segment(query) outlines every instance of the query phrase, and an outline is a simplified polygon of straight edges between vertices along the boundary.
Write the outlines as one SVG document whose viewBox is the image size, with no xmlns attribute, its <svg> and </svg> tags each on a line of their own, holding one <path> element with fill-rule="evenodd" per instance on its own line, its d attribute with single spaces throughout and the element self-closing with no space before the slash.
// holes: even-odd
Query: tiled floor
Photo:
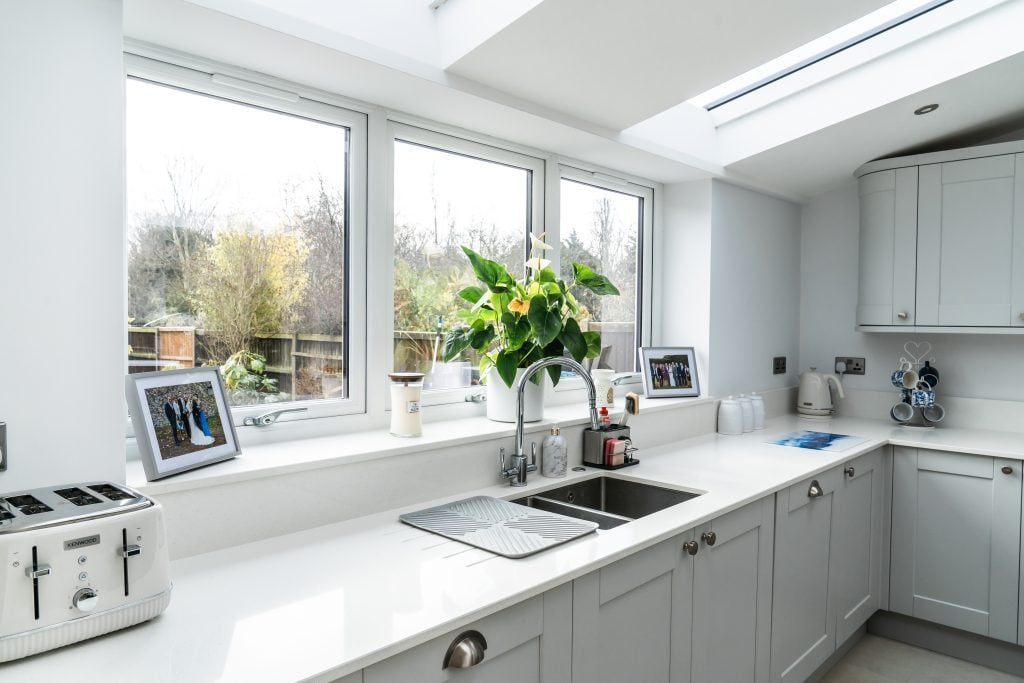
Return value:
<svg viewBox="0 0 1024 683">
<path fill-rule="evenodd" d="M 822 683 L 1006 683 L 1024 681 L 1017 677 L 933 652 L 869 634 L 863 637 L 823 679 Z"/>
</svg>

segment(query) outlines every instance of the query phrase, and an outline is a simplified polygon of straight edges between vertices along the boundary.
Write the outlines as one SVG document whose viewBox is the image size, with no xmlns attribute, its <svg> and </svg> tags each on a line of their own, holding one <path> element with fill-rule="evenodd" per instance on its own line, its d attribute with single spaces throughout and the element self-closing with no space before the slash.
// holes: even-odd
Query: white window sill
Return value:
<svg viewBox="0 0 1024 683">
<path fill-rule="evenodd" d="M 243 447 L 243 453 L 234 459 L 154 482 L 147 483 L 141 461 L 129 460 L 127 464 L 127 484 L 149 496 L 231 484 L 244 481 L 428 451 L 490 439 L 515 436 L 515 424 L 494 422 L 481 415 L 456 419 L 425 422 L 423 436 L 415 438 L 402 438 L 391 435 L 386 428 Z M 526 433 L 546 431 L 553 426 L 565 427 L 586 424 L 589 418 L 587 407 L 582 401 L 569 404 L 545 406 L 546 419 L 525 425 Z M 691 406 L 715 402 L 714 397 L 645 399 L 640 400 L 642 413 L 658 412 L 686 405 Z M 624 401 L 617 398 L 612 414 L 616 415 L 623 409 Z"/>
</svg>

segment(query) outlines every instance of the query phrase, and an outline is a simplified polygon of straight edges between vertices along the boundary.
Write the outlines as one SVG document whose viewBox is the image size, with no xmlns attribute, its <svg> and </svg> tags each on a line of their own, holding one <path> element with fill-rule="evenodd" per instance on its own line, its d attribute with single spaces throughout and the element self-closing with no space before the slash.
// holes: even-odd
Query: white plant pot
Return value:
<svg viewBox="0 0 1024 683">
<path fill-rule="evenodd" d="M 486 376 L 487 398 L 487 417 L 493 421 L 512 422 L 516 421 L 517 398 L 515 390 L 506 386 L 494 368 L 487 369 Z M 540 385 L 526 380 L 524 395 L 524 422 L 535 422 L 543 419 L 544 385 L 547 381 L 547 374 L 546 369 L 540 371 L 542 379 Z M 518 368 L 516 376 L 517 380 L 524 374 L 525 368 Z"/>
</svg>

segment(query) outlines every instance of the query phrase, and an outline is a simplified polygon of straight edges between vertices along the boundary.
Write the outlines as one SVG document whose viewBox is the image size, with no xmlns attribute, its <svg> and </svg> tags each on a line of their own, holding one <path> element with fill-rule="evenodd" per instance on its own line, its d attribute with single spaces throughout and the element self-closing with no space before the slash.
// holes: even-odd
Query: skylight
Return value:
<svg viewBox="0 0 1024 683">
<path fill-rule="evenodd" d="M 953 1 L 949 0 L 898 0 L 837 29 L 698 95 L 687 102 L 710 111 L 734 101 L 773 83 L 899 26 Z"/>
</svg>

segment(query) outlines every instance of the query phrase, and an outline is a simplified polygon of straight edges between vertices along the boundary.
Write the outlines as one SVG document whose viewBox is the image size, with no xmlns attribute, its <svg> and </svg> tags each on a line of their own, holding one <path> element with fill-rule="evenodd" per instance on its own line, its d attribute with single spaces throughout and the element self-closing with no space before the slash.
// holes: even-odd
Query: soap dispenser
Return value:
<svg viewBox="0 0 1024 683">
<path fill-rule="evenodd" d="M 567 449 L 565 436 L 560 435 L 560 427 L 554 426 L 549 434 L 544 437 L 541 450 L 542 459 L 541 472 L 542 476 L 550 478 L 557 478 L 566 476 L 567 470 Z"/>
</svg>

